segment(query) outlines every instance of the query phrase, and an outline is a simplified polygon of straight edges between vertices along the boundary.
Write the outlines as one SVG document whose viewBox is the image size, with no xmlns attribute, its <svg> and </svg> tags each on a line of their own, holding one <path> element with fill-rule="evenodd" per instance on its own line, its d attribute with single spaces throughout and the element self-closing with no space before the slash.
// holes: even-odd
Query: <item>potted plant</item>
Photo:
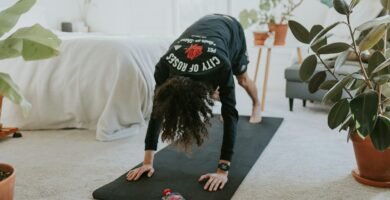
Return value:
<svg viewBox="0 0 390 200">
<path fill-rule="evenodd" d="M 36 0 L 20 0 L 10 7 L 0 12 L 0 60 L 11 58 L 15 58 L 20 56 L 27 61 L 50 58 L 59 54 L 58 48 L 61 42 L 56 35 L 38 24 L 30 27 L 18 29 L 7 37 L 3 38 L 5 34 L 12 30 L 22 14 L 26 13 L 36 2 Z M 26 115 L 32 106 L 25 98 L 16 84 L 8 74 L 0 72 L 0 98 L 5 97 L 14 103 L 20 105 L 24 114 Z M 0 163 L 0 200 L 12 200 L 15 180 L 15 171 L 13 167 L 9 165 Z"/>
<path fill-rule="evenodd" d="M 302 4 L 303 0 L 261 0 L 259 6 L 258 10 L 253 9 L 249 10 L 245 9 L 240 12 L 239 18 L 240 22 L 244 28 L 248 28 L 254 24 L 259 24 L 260 28 L 260 31 L 254 30 L 255 41 L 257 32 L 265 35 L 267 31 L 274 33 L 274 45 L 285 45 L 285 41 L 287 33 L 288 28 L 287 23 L 292 14 L 293 11 Z M 264 25 L 268 25 L 267 29 L 264 28 Z"/>
<path fill-rule="evenodd" d="M 390 8 L 390 0 L 381 0 L 387 13 L 383 16 L 363 23 L 356 27 L 351 27 L 350 18 L 353 10 L 360 0 L 352 0 L 349 4 L 342 0 L 333 0 L 333 7 L 339 13 L 345 16 L 346 21 L 338 21 L 325 28 L 320 25 L 313 26 L 310 31 L 296 21 L 289 20 L 289 26 L 294 36 L 301 42 L 309 45 L 311 54 L 305 59 L 300 68 L 301 80 L 309 82 L 309 91 L 313 93 L 320 89 L 328 90 L 323 98 L 323 102 L 330 102 L 334 103 L 328 115 L 328 124 L 331 129 L 339 128 L 348 131 L 348 138 L 352 140 L 357 163 L 357 169 L 352 171 L 352 175 L 361 183 L 381 187 L 390 187 L 390 67 L 390 52 L 387 46 L 387 31 L 390 26 L 390 16 L 387 12 Z M 327 38 L 331 36 L 330 32 L 337 26 L 344 26 L 349 31 L 351 38 L 350 43 L 338 42 L 327 44 Z M 359 66 L 358 71 L 345 74 L 337 74 L 338 69 L 342 68 L 348 56 L 352 52 L 358 58 Z M 321 57 L 326 54 L 338 54 L 333 67 Z M 327 69 L 314 74 L 318 61 Z M 363 63 L 362 54 L 370 52 L 368 63 Z M 357 38 L 358 33 L 366 33 L 361 39 Z M 327 73 L 331 76 L 329 80 Z"/>
</svg>

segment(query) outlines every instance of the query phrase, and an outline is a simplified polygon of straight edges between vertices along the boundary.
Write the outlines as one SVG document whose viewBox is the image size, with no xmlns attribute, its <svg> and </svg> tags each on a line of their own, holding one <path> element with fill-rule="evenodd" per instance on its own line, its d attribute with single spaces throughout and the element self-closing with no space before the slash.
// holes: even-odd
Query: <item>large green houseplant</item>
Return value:
<svg viewBox="0 0 390 200">
<path fill-rule="evenodd" d="M 8 36 L 3 38 L 6 33 L 10 32 L 17 23 L 21 15 L 29 11 L 36 2 L 36 0 L 20 0 L 10 7 L 0 12 L 0 39 L 0 60 L 19 57 L 21 56 L 24 60 L 29 61 L 49 58 L 59 54 L 58 48 L 59 48 L 61 42 L 57 36 L 50 31 L 37 24 L 30 27 L 20 28 Z M 14 103 L 20 105 L 25 115 L 27 114 L 30 109 L 31 105 L 26 99 L 18 87 L 8 74 L 0 72 L 0 98 L 5 97 Z M 15 173 L 12 166 L 0 163 L 0 200 L 11 200 L 13 197 L 13 191 L 15 179 Z"/>
<path fill-rule="evenodd" d="M 310 55 L 305 59 L 300 68 L 300 76 L 303 81 L 308 81 L 309 91 L 313 93 L 321 89 L 328 90 L 323 99 L 324 102 L 330 102 L 335 103 L 328 114 L 328 124 L 331 129 L 339 128 L 348 131 L 348 137 L 352 139 L 354 146 L 358 169 L 353 171 L 354 177 L 360 182 L 375 186 L 390 187 L 390 67 L 390 51 L 387 47 L 387 31 L 390 25 L 390 17 L 387 13 L 390 8 L 390 0 L 381 0 L 385 11 L 384 16 L 363 23 L 355 28 L 351 26 L 350 20 L 354 7 L 358 6 L 359 0 L 352 0 L 349 4 L 342 0 L 333 0 L 333 7 L 340 14 L 345 16 L 345 21 L 338 21 L 325 28 L 320 25 L 315 25 L 309 30 L 296 21 L 289 20 L 289 26 L 294 36 L 301 42 L 310 45 Z M 350 43 L 338 42 L 328 44 L 327 39 L 331 36 L 332 29 L 337 26 L 344 26 L 349 31 L 351 39 Z M 350 53 L 357 55 L 359 66 L 355 73 L 339 74 L 337 69 L 342 68 L 347 58 Z M 338 54 L 335 64 L 331 65 L 322 58 L 326 54 Z M 367 63 L 362 62 L 362 54 L 367 52 L 371 55 Z M 315 73 L 318 63 L 322 63 L 326 70 Z"/>
</svg>

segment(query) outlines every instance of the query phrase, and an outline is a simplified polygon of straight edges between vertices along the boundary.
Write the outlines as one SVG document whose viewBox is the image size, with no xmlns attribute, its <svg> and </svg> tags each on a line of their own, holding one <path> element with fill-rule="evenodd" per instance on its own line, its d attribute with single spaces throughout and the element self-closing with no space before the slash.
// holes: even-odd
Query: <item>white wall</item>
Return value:
<svg viewBox="0 0 390 200">
<path fill-rule="evenodd" d="M 189 25 L 202 16 L 212 13 L 218 13 L 229 14 L 238 17 L 240 10 L 247 8 L 257 8 L 260 0 L 92 0 L 88 10 L 87 22 L 91 27 L 91 31 L 103 32 L 113 34 L 151 34 L 176 35 L 183 31 Z M 38 0 L 36 6 L 44 9 L 44 13 L 48 26 L 55 29 L 60 29 L 61 22 L 68 21 L 82 21 L 84 0 Z M 298 10 L 296 17 L 305 24 L 311 25 L 322 20 L 321 15 L 327 11 L 326 7 L 319 3 L 318 0 L 305 0 L 304 4 Z M 1 0 L 0 4 L 0 8 L 4 8 L 17 0 Z M 317 10 L 316 15 L 312 15 L 308 10 Z"/>
</svg>

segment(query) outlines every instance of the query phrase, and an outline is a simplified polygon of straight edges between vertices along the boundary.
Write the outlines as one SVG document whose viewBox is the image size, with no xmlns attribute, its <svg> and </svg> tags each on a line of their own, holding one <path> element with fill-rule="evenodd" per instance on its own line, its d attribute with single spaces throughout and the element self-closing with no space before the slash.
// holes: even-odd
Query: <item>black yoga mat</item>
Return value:
<svg viewBox="0 0 390 200">
<path fill-rule="evenodd" d="M 162 192 L 165 188 L 171 188 L 173 191 L 181 193 L 187 200 L 227 200 L 231 198 L 245 177 L 268 144 L 282 122 L 283 118 L 275 118 L 263 117 L 262 124 L 250 124 L 247 117 L 240 117 L 238 125 L 235 147 L 235 153 L 232 159 L 232 163 L 228 178 L 228 182 L 223 189 L 216 192 L 210 192 L 203 190 L 203 184 L 197 182 L 200 176 L 207 173 L 213 173 L 216 171 L 219 158 L 223 132 L 223 124 L 217 119 L 220 117 L 213 117 L 212 126 L 209 130 L 209 139 L 199 148 L 194 148 L 192 154 L 188 156 L 171 146 L 165 148 L 158 152 L 155 156 L 154 164 L 155 172 L 151 178 L 143 177 L 139 180 L 135 182 L 130 182 L 126 180 L 126 173 L 112 182 L 98 189 L 93 192 L 93 198 L 100 200 L 161 200 Z"/>
</svg>

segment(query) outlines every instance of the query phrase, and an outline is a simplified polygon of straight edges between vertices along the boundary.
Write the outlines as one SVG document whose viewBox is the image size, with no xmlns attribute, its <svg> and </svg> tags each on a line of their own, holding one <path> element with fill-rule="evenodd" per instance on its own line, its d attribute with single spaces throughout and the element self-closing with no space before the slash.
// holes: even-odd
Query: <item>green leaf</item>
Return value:
<svg viewBox="0 0 390 200">
<path fill-rule="evenodd" d="M 348 100 L 346 99 L 342 99 L 333 106 L 329 113 L 328 118 L 328 126 L 332 129 L 336 128 L 337 127 L 345 121 L 348 115 L 350 109 Z"/>
<path fill-rule="evenodd" d="M 5 41 L 0 41 L 0 60 L 17 57 L 21 55 L 21 49 L 22 45 L 21 41 L 17 40 L 3 40 Z"/>
<path fill-rule="evenodd" d="M 322 25 L 314 25 L 311 29 L 309 33 L 310 37 L 310 43 L 316 36 L 316 35 L 320 33 L 324 28 Z"/>
<path fill-rule="evenodd" d="M 376 73 L 384 69 L 390 65 L 390 58 L 386 60 L 379 65 L 377 66 L 376 67 L 371 73 L 372 74 Z"/>
<path fill-rule="evenodd" d="M 320 86 L 326 79 L 326 71 L 321 71 L 317 73 L 310 79 L 308 86 L 309 87 L 309 91 L 310 93 L 314 93 L 318 91 Z"/>
<path fill-rule="evenodd" d="M 354 8 L 360 1 L 361 0 L 352 0 L 350 4 L 350 9 Z"/>
<path fill-rule="evenodd" d="M 354 79 L 352 84 L 350 85 L 349 89 L 351 90 L 355 90 L 359 88 L 364 84 L 365 84 L 365 81 L 364 80 L 360 80 Z"/>
<path fill-rule="evenodd" d="M 300 77 L 302 81 L 307 81 L 313 74 L 316 68 L 317 64 L 317 59 L 315 55 L 310 55 L 304 60 L 301 66 L 299 71 Z"/>
<path fill-rule="evenodd" d="M 364 31 L 373 27 L 378 26 L 383 24 L 387 24 L 390 23 L 390 15 L 384 15 L 386 16 L 379 17 L 372 20 L 366 22 L 357 27 L 356 26 L 356 30 L 360 31 Z"/>
<path fill-rule="evenodd" d="M 310 34 L 309 32 L 304 26 L 297 22 L 293 20 L 289 20 L 288 23 L 289 27 L 295 38 L 299 41 L 303 43 L 308 44 L 310 43 Z"/>
<path fill-rule="evenodd" d="M 335 62 L 335 71 L 338 71 L 345 63 L 347 59 L 349 54 L 351 53 L 349 52 L 351 51 L 347 50 L 343 52 L 339 55 L 338 56 Z"/>
<path fill-rule="evenodd" d="M 6 97 L 12 101 L 12 102 L 21 106 L 24 115 L 26 116 L 31 108 L 31 105 L 25 98 L 18 87 L 11 78 L 8 74 L 0 72 L 0 95 Z"/>
<path fill-rule="evenodd" d="M 331 102 L 333 100 L 337 99 L 336 97 L 341 94 L 342 94 L 343 89 L 352 79 L 352 75 L 349 75 L 345 77 L 331 88 L 328 92 L 324 95 L 323 100 L 324 103 Z"/>
<path fill-rule="evenodd" d="M 389 82 L 390 80 L 390 74 L 382 74 L 384 75 L 380 75 L 378 76 L 373 78 L 374 82 L 379 85 L 382 85 Z"/>
<path fill-rule="evenodd" d="M 375 123 L 378 113 L 378 93 L 372 90 L 367 92 L 360 94 L 353 99 L 350 103 L 351 112 L 352 112 L 355 123 L 359 134 L 365 137 L 370 134 L 373 129 L 374 129 Z"/>
<path fill-rule="evenodd" d="M 384 116 L 379 116 L 377 119 L 376 124 L 374 129 L 371 133 L 370 136 L 373 144 L 375 148 L 381 151 L 383 151 L 390 147 L 390 119 Z"/>
<path fill-rule="evenodd" d="M 363 51 L 367 50 L 371 48 L 381 40 L 386 32 L 387 28 L 387 26 L 386 24 L 382 24 L 372 29 L 363 39 L 360 43 L 359 46 L 360 50 Z"/>
<path fill-rule="evenodd" d="M 354 73 L 352 74 L 352 78 L 353 78 L 357 80 L 365 80 L 365 78 L 362 74 Z"/>
<path fill-rule="evenodd" d="M 347 130 L 348 128 L 352 128 L 354 124 L 354 122 L 352 117 L 351 114 L 348 118 L 347 116 L 347 119 L 342 123 L 340 127 L 339 132 L 343 130 Z"/>
<path fill-rule="evenodd" d="M 350 13 L 348 4 L 343 0 L 333 0 L 333 5 L 336 11 L 341 14 L 346 15 Z"/>
<path fill-rule="evenodd" d="M 385 9 L 390 10 L 390 0 L 381 0 L 382 5 Z"/>
<path fill-rule="evenodd" d="M 337 84 L 338 81 L 336 80 L 327 80 L 321 84 L 319 88 L 325 90 L 329 90 L 336 84 Z"/>
<path fill-rule="evenodd" d="M 259 19 L 256 10 L 252 9 L 248 11 L 249 10 L 245 9 L 244 10 L 240 12 L 239 17 L 240 24 L 241 24 L 244 29 L 245 29 L 259 21 Z"/>
<path fill-rule="evenodd" d="M 367 74 L 370 76 L 375 69 L 382 63 L 386 61 L 386 59 L 384 55 L 381 52 L 377 51 L 372 54 L 373 55 L 369 58 L 368 63 Z"/>
<path fill-rule="evenodd" d="M 59 54 L 58 50 L 61 40 L 54 34 L 50 31 L 37 24 L 31 27 L 23 28 L 18 30 L 8 38 L 7 37 L 6 41 L 20 41 L 23 47 L 19 51 L 25 60 L 36 60 L 49 58 L 55 56 Z"/>
<path fill-rule="evenodd" d="M 327 45 L 327 38 L 328 37 L 324 36 L 322 38 L 314 43 L 310 46 L 312 50 L 312 51 L 317 53 L 320 48 L 326 45 Z"/>
<path fill-rule="evenodd" d="M 319 41 L 316 40 L 323 40 L 323 38 L 321 37 L 325 36 L 326 32 L 327 33 L 335 27 L 340 24 L 344 22 L 338 21 L 340 22 L 336 22 L 330 25 L 317 34 L 315 38 L 312 40 L 312 44 Z"/>
<path fill-rule="evenodd" d="M 326 54 L 339 53 L 348 50 L 351 46 L 348 44 L 341 42 L 336 42 L 338 43 L 334 43 L 326 45 L 318 49 L 318 53 L 321 54 Z"/>
<path fill-rule="evenodd" d="M 33 5 L 35 4 L 36 0 L 20 0 L 12 6 L 0 12 L 0 37 L 2 36 L 9 31 L 15 26 L 21 15 L 25 13 L 30 10 Z"/>
</svg>

